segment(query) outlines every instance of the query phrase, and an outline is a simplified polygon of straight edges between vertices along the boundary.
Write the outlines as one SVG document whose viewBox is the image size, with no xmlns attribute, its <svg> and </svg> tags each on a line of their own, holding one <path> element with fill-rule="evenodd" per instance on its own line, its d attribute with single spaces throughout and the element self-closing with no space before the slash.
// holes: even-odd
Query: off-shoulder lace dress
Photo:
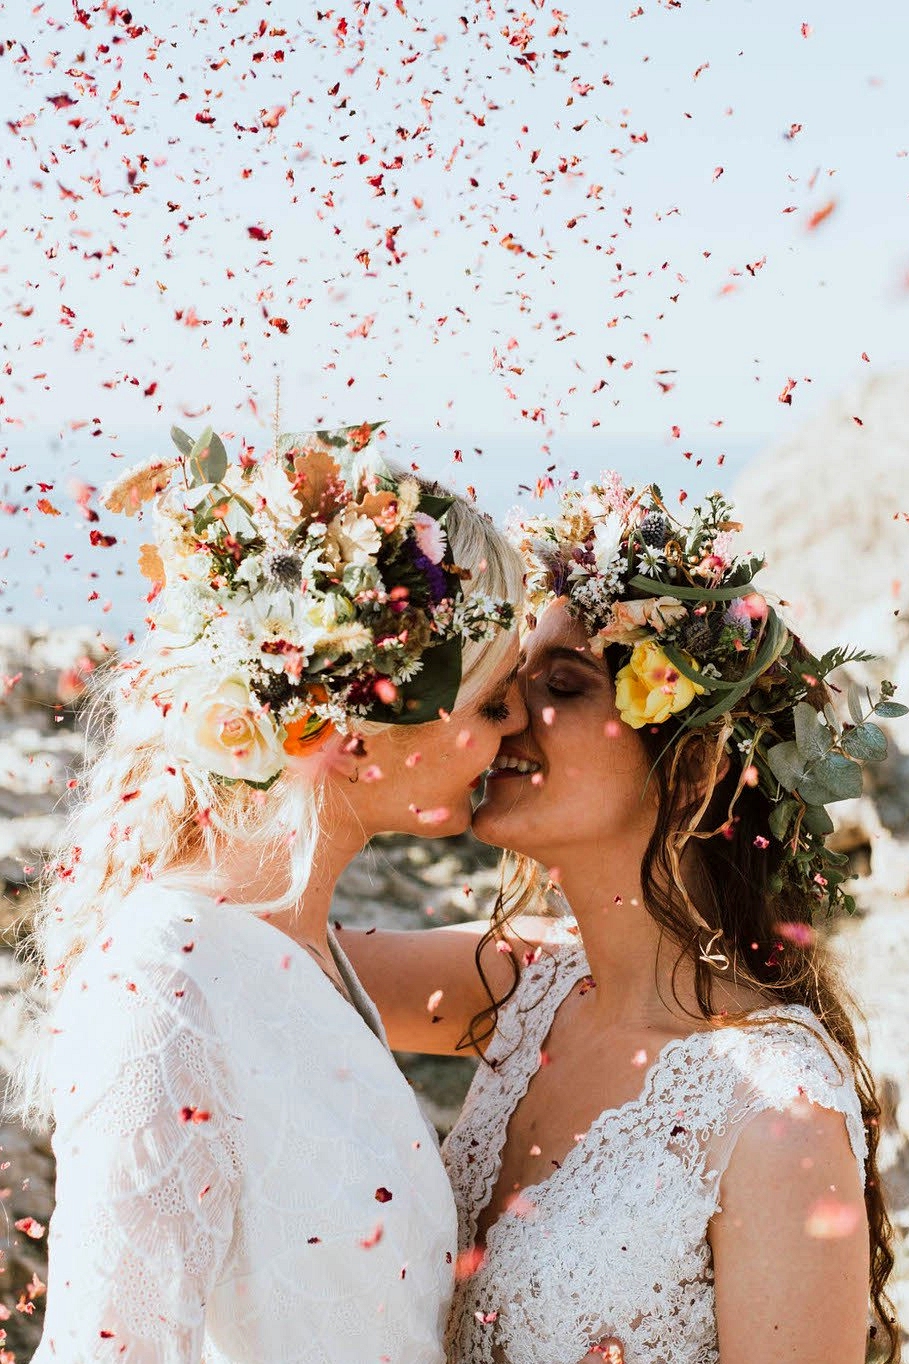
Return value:
<svg viewBox="0 0 909 1364">
<path fill-rule="evenodd" d="M 553 1174 L 522 1192 L 519 1212 L 505 1213 L 487 1230 L 485 1260 L 456 1287 L 447 1345 L 450 1364 L 578 1364 L 594 1345 L 612 1336 L 621 1344 L 625 1364 L 717 1364 L 718 1357 L 708 1222 L 720 1206 L 720 1181 L 742 1128 L 762 1110 L 784 1110 L 800 1097 L 843 1114 L 853 1152 L 864 1177 L 865 1137 L 859 1102 L 845 1058 L 807 1008 L 788 1006 L 751 1015 L 750 1026 L 719 1028 L 671 1041 L 657 1056 L 636 1099 L 600 1115 Z M 580 942 L 572 939 L 525 971 L 517 991 L 500 1013 L 498 1030 L 475 1077 L 462 1113 L 442 1150 L 458 1203 L 460 1251 L 469 1251 L 475 1244 L 478 1218 L 488 1204 L 498 1178 L 508 1122 L 539 1066 L 541 1049 L 560 1003 L 589 970 Z"/>
<path fill-rule="evenodd" d="M 404 1364 L 440 1364 L 456 1237 L 455 1209 L 435 1141 L 375 1022 L 352 1009 L 305 951 L 246 910 L 178 889 L 149 886 L 130 895 L 82 957 L 60 995 L 51 1060 L 56 1125 L 57 1205 L 51 1221 L 47 1316 L 35 1364 Z"/>
</svg>

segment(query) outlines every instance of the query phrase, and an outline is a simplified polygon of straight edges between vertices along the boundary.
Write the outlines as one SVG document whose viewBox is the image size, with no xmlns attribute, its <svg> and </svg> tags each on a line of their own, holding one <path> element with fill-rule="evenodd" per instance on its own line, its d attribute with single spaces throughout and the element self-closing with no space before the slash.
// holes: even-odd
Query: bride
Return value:
<svg viewBox="0 0 909 1364">
<path fill-rule="evenodd" d="M 533 607 L 520 674 L 523 696 L 487 780 L 474 832 L 519 855 L 484 938 L 462 928 L 342 938 L 383 1015 L 393 1047 L 453 1053 L 469 1039 L 484 1053 L 463 1110 L 443 1149 L 458 1205 L 460 1257 L 448 1347 L 452 1364 L 785 1364 L 863 1364 L 870 1298 L 880 1359 L 898 1358 L 898 1332 L 884 1292 L 893 1257 L 875 1160 L 879 1108 L 847 1014 L 847 1001 L 810 923 L 842 902 L 843 861 L 825 847 L 826 804 L 862 789 L 858 758 L 883 756 L 883 737 L 861 697 L 852 695 L 848 728 L 834 714 L 822 678 L 845 654 L 813 659 L 752 585 L 761 560 L 736 560 L 730 506 L 714 493 L 685 527 L 669 514 L 655 487 L 635 493 L 613 475 L 585 492 L 566 493 L 557 520 L 526 523 L 522 535 Z M 545 943 L 541 919 L 515 917 L 548 878 L 575 916 Z M 877 714 L 904 714 L 883 683 Z"/>
<path fill-rule="evenodd" d="M 257 462 L 245 446 L 234 463 L 210 429 L 195 442 L 175 431 L 180 458 L 129 473 L 106 493 L 109 508 L 130 514 L 153 502 L 156 541 L 141 550 L 155 605 L 146 641 L 110 672 L 105 697 L 109 720 L 38 917 L 34 938 L 49 1000 L 43 1047 L 22 1076 L 22 1103 L 32 1116 L 49 1100 L 55 1123 L 57 1204 L 50 1228 L 48 1304 L 38 1364 L 125 1360 L 140 1364 L 439 1364 L 455 1259 L 455 1211 L 435 1142 L 388 1050 L 377 1015 L 326 926 L 333 885 L 346 863 L 379 830 L 442 835 L 468 827 L 471 791 L 510 727 L 502 718 L 513 690 L 518 641 L 510 628 L 522 574 L 516 553 L 471 505 L 381 469 L 365 427 L 281 438 L 276 452 Z"/>
</svg>

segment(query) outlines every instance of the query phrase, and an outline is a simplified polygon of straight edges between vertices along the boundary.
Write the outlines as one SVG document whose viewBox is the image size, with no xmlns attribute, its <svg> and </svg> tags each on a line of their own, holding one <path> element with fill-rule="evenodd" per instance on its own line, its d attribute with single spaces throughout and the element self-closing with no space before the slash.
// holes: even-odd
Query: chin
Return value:
<svg viewBox="0 0 909 1364">
<path fill-rule="evenodd" d="M 483 800 L 474 813 L 471 827 L 474 835 L 480 842 L 511 851 L 522 853 L 527 849 L 517 846 L 513 835 L 517 838 L 517 830 L 514 826 L 509 832 L 510 821 L 508 814 L 498 813 L 490 802 Z"/>
</svg>

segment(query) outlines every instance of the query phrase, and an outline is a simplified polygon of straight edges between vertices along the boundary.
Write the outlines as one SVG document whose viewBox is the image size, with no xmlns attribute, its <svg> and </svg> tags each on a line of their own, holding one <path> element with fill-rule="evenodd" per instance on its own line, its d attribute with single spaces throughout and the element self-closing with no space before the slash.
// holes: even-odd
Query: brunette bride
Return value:
<svg viewBox="0 0 909 1364">
<path fill-rule="evenodd" d="M 860 758 L 882 757 L 886 747 L 874 717 L 904 714 L 885 682 L 879 702 L 854 692 L 845 726 L 821 680 L 846 654 L 812 658 L 752 583 L 761 560 L 737 557 L 731 507 L 716 493 L 680 525 L 653 487 L 634 492 L 616 476 L 565 496 L 557 519 L 530 521 L 521 532 L 533 605 L 520 674 L 523 697 L 489 774 L 473 829 L 518 856 L 484 938 L 466 929 L 342 936 L 397 1048 L 452 1053 L 472 1041 L 483 1055 L 464 1108 L 443 1150 L 459 1209 L 459 1280 L 449 1330 L 451 1364 L 569 1364 L 604 1358 L 615 1364 L 863 1364 L 870 1316 L 879 1359 L 897 1360 L 898 1332 L 884 1292 L 893 1257 L 876 1164 L 879 1106 L 850 1021 L 850 1005 L 811 922 L 843 903 L 844 859 L 826 848 L 827 803 L 861 791 Z M 541 920 L 514 918 L 548 878 L 574 915 L 545 943 Z"/>
<path fill-rule="evenodd" d="M 454 1267 L 456 1213 L 434 1139 L 388 1050 L 378 1017 L 326 926 L 332 888 L 345 863 L 379 830 L 446 835 L 469 825 L 471 789 L 499 746 L 518 653 L 511 610 L 521 588 L 520 562 L 486 518 L 464 502 L 383 470 L 366 427 L 285 437 L 259 461 L 245 445 L 234 462 L 210 429 L 195 442 L 176 431 L 179 458 L 128 473 L 106 495 L 112 511 L 154 513 L 154 541 L 141 552 L 155 607 L 147 639 L 111 670 L 102 693 L 107 720 L 38 918 L 34 940 L 48 995 L 43 1054 L 25 1069 L 20 1098 L 33 1117 L 48 1102 L 53 1111 L 58 1201 L 50 1226 L 47 1314 L 36 1362 L 133 1361 L 138 1364 L 365 1364 L 439 1364 Z"/>
</svg>

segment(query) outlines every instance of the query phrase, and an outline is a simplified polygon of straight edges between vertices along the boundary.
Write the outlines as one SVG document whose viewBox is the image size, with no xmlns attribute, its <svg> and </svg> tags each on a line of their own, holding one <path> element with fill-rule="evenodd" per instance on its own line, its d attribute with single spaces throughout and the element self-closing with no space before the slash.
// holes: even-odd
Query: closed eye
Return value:
<svg viewBox="0 0 909 1364">
<path fill-rule="evenodd" d="M 492 700 L 481 705 L 481 713 L 482 717 L 492 723 L 502 723 L 507 719 L 510 713 L 510 709 L 504 700 Z"/>
</svg>

